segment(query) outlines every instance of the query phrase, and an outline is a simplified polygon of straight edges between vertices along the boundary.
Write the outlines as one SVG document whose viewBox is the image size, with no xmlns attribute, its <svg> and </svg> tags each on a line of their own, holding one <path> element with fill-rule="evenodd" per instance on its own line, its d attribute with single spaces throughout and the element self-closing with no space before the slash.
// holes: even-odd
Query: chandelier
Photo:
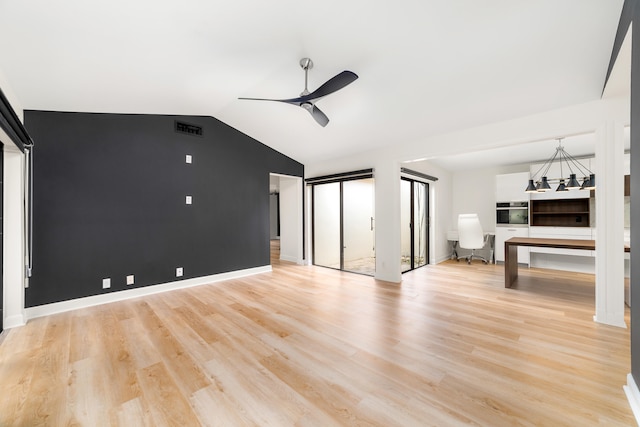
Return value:
<svg viewBox="0 0 640 427">
<path fill-rule="evenodd" d="M 562 138 L 558 138 L 558 146 L 555 152 L 535 173 L 529 181 L 525 191 L 528 193 L 545 192 L 551 190 L 550 182 L 558 181 L 558 186 L 555 191 L 566 191 L 575 189 L 584 190 L 592 190 L 596 188 L 595 174 L 567 152 L 562 145 Z M 555 161 L 559 162 L 560 168 L 560 177 L 548 178 L 547 174 L 552 165 Z M 583 180 L 581 185 L 576 177 L 580 176 Z M 566 178 L 565 171 L 569 173 L 568 178 Z M 562 167 L 566 164 L 566 169 Z"/>
</svg>

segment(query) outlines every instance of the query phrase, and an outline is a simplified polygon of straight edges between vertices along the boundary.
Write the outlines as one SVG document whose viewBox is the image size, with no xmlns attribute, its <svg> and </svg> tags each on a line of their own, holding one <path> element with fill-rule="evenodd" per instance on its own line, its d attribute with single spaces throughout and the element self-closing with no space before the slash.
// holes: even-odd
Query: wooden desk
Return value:
<svg viewBox="0 0 640 427">
<path fill-rule="evenodd" d="M 510 288 L 518 276 L 517 246 L 529 246 L 554 248 L 569 249 L 595 250 L 595 240 L 564 239 L 546 238 L 534 238 L 514 237 L 505 241 L 505 287 Z M 630 252 L 630 247 L 625 245 L 624 252 Z"/>
</svg>

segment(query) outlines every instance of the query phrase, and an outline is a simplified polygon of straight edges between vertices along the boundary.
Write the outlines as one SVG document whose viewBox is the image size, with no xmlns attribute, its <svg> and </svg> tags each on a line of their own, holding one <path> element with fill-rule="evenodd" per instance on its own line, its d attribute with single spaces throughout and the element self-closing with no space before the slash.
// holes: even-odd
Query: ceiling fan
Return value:
<svg viewBox="0 0 640 427">
<path fill-rule="evenodd" d="M 286 99 L 247 98 L 241 97 L 238 99 L 247 100 L 254 100 L 282 102 L 299 106 L 307 110 L 318 123 L 323 127 L 328 124 L 329 118 L 315 105 L 314 101 L 339 90 L 350 84 L 358 78 L 356 74 L 347 70 L 343 71 L 330 79 L 313 92 L 309 92 L 307 85 L 308 81 L 308 71 L 313 68 L 313 63 L 311 59 L 303 57 L 300 61 L 300 65 L 305 72 L 305 88 L 298 98 Z"/>
</svg>

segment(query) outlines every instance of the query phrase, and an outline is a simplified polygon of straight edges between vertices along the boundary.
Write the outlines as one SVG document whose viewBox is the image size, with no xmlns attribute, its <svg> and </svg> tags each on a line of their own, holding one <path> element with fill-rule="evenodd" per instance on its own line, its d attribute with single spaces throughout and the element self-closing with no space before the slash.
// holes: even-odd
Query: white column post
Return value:
<svg viewBox="0 0 640 427">
<path fill-rule="evenodd" d="M 596 131 L 596 151 L 595 155 L 596 169 L 596 292 L 595 298 L 596 304 L 594 319 L 597 322 L 620 327 L 626 327 L 624 319 L 624 175 L 624 129 L 622 123 L 612 122 L 606 122 Z"/>
<path fill-rule="evenodd" d="M 24 298 L 25 272 L 24 209 L 24 154 L 11 143 L 5 143 L 4 148 L 4 167 L 3 180 L 4 184 L 3 209 L 4 232 L 3 237 L 3 251 L 4 257 L 3 262 L 4 318 L 3 327 L 7 329 L 25 324 Z"/>
<path fill-rule="evenodd" d="M 400 166 L 398 162 L 387 160 L 378 162 L 375 166 L 374 176 L 375 182 L 375 243 L 376 265 L 375 279 L 397 283 L 401 282 L 401 270 L 400 203 Z"/>
</svg>

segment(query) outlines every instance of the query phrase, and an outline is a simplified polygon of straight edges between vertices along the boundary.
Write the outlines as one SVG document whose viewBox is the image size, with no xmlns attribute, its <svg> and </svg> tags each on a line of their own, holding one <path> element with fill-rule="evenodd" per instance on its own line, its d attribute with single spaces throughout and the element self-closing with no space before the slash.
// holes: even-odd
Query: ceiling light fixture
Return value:
<svg viewBox="0 0 640 427">
<path fill-rule="evenodd" d="M 556 191 L 565 191 L 577 189 L 584 190 L 591 190 L 595 189 L 595 174 L 593 173 L 575 158 L 566 152 L 562 144 L 562 138 L 558 138 L 558 146 L 553 156 L 546 161 L 531 178 L 525 191 L 529 193 L 543 192 L 551 190 L 549 181 L 559 181 Z M 555 161 L 559 162 L 560 168 L 560 177 L 556 178 L 548 178 L 547 174 Z M 563 163 L 565 163 L 568 169 L 569 175 L 568 179 L 564 177 Z M 581 185 L 576 178 L 577 173 L 584 177 Z"/>
</svg>

